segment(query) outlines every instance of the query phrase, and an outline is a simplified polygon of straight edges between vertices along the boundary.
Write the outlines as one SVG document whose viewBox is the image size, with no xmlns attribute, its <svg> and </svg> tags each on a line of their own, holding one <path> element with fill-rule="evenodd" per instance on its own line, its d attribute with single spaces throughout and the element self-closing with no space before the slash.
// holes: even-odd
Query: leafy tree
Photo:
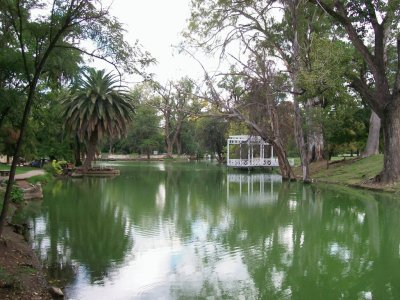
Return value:
<svg viewBox="0 0 400 300">
<path fill-rule="evenodd" d="M 137 152 L 146 154 L 149 159 L 151 154 L 154 150 L 161 150 L 163 143 L 163 137 L 160 128 L 160 116 L 157 115 L 157 110 L 141 99 L 142 101 L 136 104 L 135 114 L 127 132 L 127 137 L 120 141 L 116 146 L 116 148 L 128 153 Z"/>
<path fill-rule="evenodd" d="M 367 132 L 366 128 L 367 124 L 366 112 L 368 111 L 361 105 L 360 100 L 357 102 L 350 96 L 347 97 L 336 102 L 328 109 L 323 110 L 322 119 L 329 159 L 338 149 L 341 148 L 346 151 L 359 150 L 365 143 Z"/>
<path fill-rule="evenodd" d="M 179 136 L 177 148 L 181 148 L 180 153 L 183 154 L 195 155 L 199 155 L 203 152 L 200 146 L 197 134 L 197 121 L 198 123 L 197 116 L 193 118 L 189 118 L 183 122 L 181 131 Z"/>
<path fill-rule="evenodd" d="M 25 100 L 22 118 L 19 126 L 20 132 L 14 154 L 0 218 L 0 237 L 2 234 L 7 213 L 17 162 L 22 146 L 32 106 L 37 96 L 37 86 L 43 78 L 43 73 L 50 58 L 57 48 L 71 49 L 103 59 L 112 63 L 116 66 L 124 66 L 127 71 L 136 71 L 139 65 L 149 62 L 148 55 L 141 53 L 138 48 L 132 48 L 123 40 L 121 24 L 109 16 L 108 11 L 104 9 L 94 0 L 40 1 L 27 0 L 23 1 L 11 0 L 0 1 L 1 23 L 6 25 L 8 35 L 2 36 L 8 43 L 3 44 L 2 51 L 9 51 L 15 49 L 17 60 L 20 64 L 22 72 L 15 78 L 21 78 L 21 82 L 17 82 L 21 87 Z M 80 42 L 92 40 L 97 50 L 93 52 L 83 49 Z"/>
<path fill-rule="evenodd" d="M 87 155 L 82 167 L 85 171 L 89 169 L 94 158 L 98 142 L 102 140 L 105 136 L 120 136 L 126 133 L 128 123 L 132 118 L 132 114 L 134 110 L 130 94 L 122 87 L 117 85 L 120 83 L 116 76 L 102 70 L 98 71 L 90 69 L 84 73 L 79 81 L 76 89 L 72 89 L 65 97 L 64 103 L 65 107 L 64 119 L 69 132 L 77 134 L 79 138 L 87 143 Z"/>
<path fill-rule="evenodd" d="M 182 152 L 180 139 L 182 127 L 185 121 L 190 117 L 196 115 L 200 112 L 202 105 L 201 103 L 195 94 L 195 87 L 192 81 L 188 78 L 184 78 L 175 83 L 171 81 L 165 87 L 157 83 L 154 84 L 154 88 L 159 97 L 155 97 L 152 102 L 154 106 L 161 112 L 163 116 L 164 136 L 167 149 L 167 156 L 172 157 L 174 145 L 176 146 L 178 154 Z"/>
<path fill-rule="evenodd" d="M 213 154 L 217 154 L 219 162 L 223 160 L 223 154 L 227 139 L 227 131 L 230 123 L 222 118 L 208 117 L 202 117 L 198 122 L 197 130 L 200 142 L 204 149 Z"/>
<path fill-rule="evenodd" d="M 365 0 L 351 1 L 331 1 L 315 0 L 310 1 L 332 17 L 335 22 L 343 29 L 357 51 L 365 62 L 368 71 L 353 79 L 353 86 L 379 117 L 382 122 L 384 141 L 384 167 L 382 172 L 376 177 L 376 181 L 384 183 L 392 183 L 397 181 L 400 177 L 400 135 L 400 39 L 398 26 L 400 18 L 400 0 L 382 1 L 369 1 Z M 388 45 L 397 50 L 397 57 L 391 62 L 386 61 Z M 394 63 L 395 67 L 391 68 Z"/>
<path fill-rule="evenodd" d="M 32 112 L 32 118 L 30 122 L 29 127 L 33 133 L 27 139 L 32 145 L 33 151 L 32 155 L 40 158 L 49 157 L 71 161 L 73 157 L 72 149 L 73 139 L 64 131 L 64 120 L 60 117 L 63 113 L 64 108 L 62 104 L 59 100 L 60 96 L 60 92 L 57 90 L 44 93 L 40 93 L 40 96 L 34 106 Z"/>
</svg>

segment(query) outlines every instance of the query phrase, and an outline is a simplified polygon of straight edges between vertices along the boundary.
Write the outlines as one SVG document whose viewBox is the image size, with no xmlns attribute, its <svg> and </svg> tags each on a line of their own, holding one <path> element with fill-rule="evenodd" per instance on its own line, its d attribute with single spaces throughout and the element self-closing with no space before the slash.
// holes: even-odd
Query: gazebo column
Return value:
<svg viewBox="0 0 400 300">
<path fill-rule="evenodd" d="M 260 143 L 260 164 L 262 165 L 264 161 L 264 143 Z"/>
<path fill-rule="evenodd" d="M 248 154 L 247 152 L 248 161 L 248 164 L 250 167 L 251 163 L 251 145 L 249 141 L 247 144 L 247 148 L 248 152 L 247 150 Z"/>
<path fill-rule="evenodd" d="M 240 149 L 239 153 L 240 151 L 239 156 L 239 164 L 241 167 L 242 161 L 242 144 L 240 141 L 239 145 Z"/>
<path fill-rule="evenodd" d="M 273 147 L 271 144 L 271 163 L 272 165 L 273 155 L 274 155 L 273 151 Z"/>
</svg>

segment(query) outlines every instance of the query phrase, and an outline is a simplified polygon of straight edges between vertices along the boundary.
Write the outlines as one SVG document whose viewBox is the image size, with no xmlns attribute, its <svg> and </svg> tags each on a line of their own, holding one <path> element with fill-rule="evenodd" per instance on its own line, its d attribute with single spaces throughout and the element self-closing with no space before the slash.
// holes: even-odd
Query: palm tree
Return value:
<svg viewBox="0 0 400 300">
<path fill-rule="evenodd" d="M 77 88 L 71 90 L 64 99 L 65 111 L 64 116 L 66 127 L 69 132 L 77 135 L 79 139 L 87 143 L 87 155 L 82 167 L 85 172 L 90 168 L 95 155 L 97 144 L 104 136 L 120 137 L 126 133 L 127 123 L 131 121 L 134 110 L 131 97 L 126 88 L 120 85 L 117 76 L 110 73 L 105 73 L 105 70 L 88 69 L 82 76 L 78 83 Z"/>
</svg>

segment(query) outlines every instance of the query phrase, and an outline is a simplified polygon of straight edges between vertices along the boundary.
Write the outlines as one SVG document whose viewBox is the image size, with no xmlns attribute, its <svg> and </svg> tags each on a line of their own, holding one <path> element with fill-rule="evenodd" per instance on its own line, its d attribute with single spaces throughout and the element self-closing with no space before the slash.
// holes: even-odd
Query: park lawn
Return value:
<svg viewBox="0 0 400 300">
<path fill-rule="evenodd" d="M 38 170 L 38 168 L 25 166 L 18 166 L 16 170 L 16 174 L 23 174 L 30 171 L 34 170 Z M 8 165 L 4 164 L 0 164 L 0 171 L 6 170 L 10 170 L 11 167 Z"/>
<path fill-rule="evenodd" d="M 373 183 L 372 180 L 383 168 L 383 155 L 376 155 L 366 158 L 347 159 L 334 164 L 330 164 L 328 169 L 325 161 L 322 165 L 321 163 L 317 166 L 311 166 L 311 176 L 313 180 L 321 182 L 334 183 L 385 191 L 400 193 L 400 183 L 393 185 L 382 185 Z"/>
<path fill-rule="evenodd" d="M 339 163 L 329 165 L 328 170 L 325 163 L 325 167 L 320 169 L 315 173 L 313 174 L 313 178 L 318 179 L 322 179 L 327 181 L 331 181 L 345 183 L 356 183 L 370 179 L 377 175 L 381 171 L 383 167 L 383 155 L 377 155 L 366 158 L 360 159 L 351 159 L 343 160 Z"/>
</svg>

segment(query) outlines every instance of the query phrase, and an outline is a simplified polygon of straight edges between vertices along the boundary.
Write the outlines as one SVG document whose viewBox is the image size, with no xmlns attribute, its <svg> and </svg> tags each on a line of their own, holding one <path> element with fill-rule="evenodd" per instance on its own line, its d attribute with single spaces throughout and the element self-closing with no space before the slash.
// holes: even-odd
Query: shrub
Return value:
<svg viewBox="0 0 400 300">
<path fill-rule="evenodd" d="M 67 164 L 67 162 L 65 161 L 58 161 L 54 160 L 50 163 L 45 165 L 44 166 L 43 168 L 49 173 L 53 175 L 61 175 L 63 171 L 63 166 Z"/>
<path fill-rule="evenodd" d="M 23 202 L 24 198 L 23 191 L 17 185 L 13 185 L 11 193 L 11 201 L 17 204 L 21 204 Z"/>
</svg>

